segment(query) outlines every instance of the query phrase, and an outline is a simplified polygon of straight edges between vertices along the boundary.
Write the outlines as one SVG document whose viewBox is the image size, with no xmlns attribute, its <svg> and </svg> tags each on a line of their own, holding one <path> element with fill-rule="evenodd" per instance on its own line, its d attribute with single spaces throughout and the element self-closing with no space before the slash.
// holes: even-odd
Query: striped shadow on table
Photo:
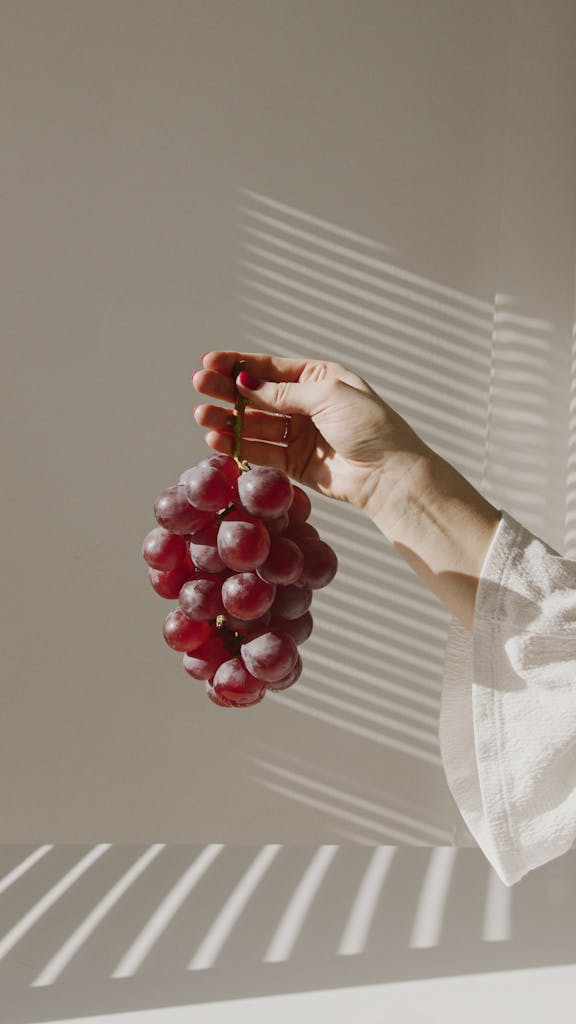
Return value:
<svg viewBox="0 0 576 1024">
<path fill-rule="evenodd" d="M 160 844 L 138 847 L 104 843 L 91 846 L 0 846 L 0 1023 L 11 1024 L 263 995 L 571 963 L 576 894 L 573 852 L 529 875 L 512 889 L 504 887 L 478 850 L 451 847 L 321 846 L 168 846 Z"/>
</svg>

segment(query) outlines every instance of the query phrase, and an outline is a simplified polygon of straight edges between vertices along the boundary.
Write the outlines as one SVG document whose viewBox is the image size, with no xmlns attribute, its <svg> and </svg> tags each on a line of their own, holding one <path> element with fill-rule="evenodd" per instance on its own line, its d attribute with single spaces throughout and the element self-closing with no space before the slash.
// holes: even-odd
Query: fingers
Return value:
<svg viewBox="0 0 576 1024">
<path fill-rule="evenodd" d="M 279 469 L 287 473 L 287 447 L 254 440 L 247 440 L 242 442 L 242 458 L 253 464 L 261 466 L 268 466 Z M 208 446 L 217 452 L 233 456 L 233 437 L 229 435 L 211 430 L 204 436 Z"/>
<path fill-rule="evenodd" d="M 220 373 L 207 370 L 197 370 L 192 377 L 192 382 L 195 389 L 200 393 L 209 397 L 227 402 L 234 405 L 236 398 L 236 390 L 235 385 L 231 377 L 224 376 Z"/>
<path fill-rule="evenodd" d="M 275 443 L 286 443 L 289 437 L 294 438 L 294 430 L 288 430 L 287 425 L 291 427 L 291 422 L 285 417 L 246 408 L 244 412 L 242 437 Z M 222 433 L 232 434 L 234 427 L 234 417 L 230 410 L 220 406 L 208 405 L 199 405 L 194 411 L 196 422 L 202 427 Z"/>
<path fill-rule="evenodd" d="M 297 381 L 311 360 L 280 357 L 274 355 L 258 353 L 246 353 L 231 351 L 212 351 L 205 354 L 202 358 L 202 368 L 230 377 L 234 366 L 241 361 L 245 362 L 245 369 L 254 376 L 277 382 L 282 381 Z"/>
<path fill-rule="evenodd" d="M 245 370 L 254 377 L 276 382 L 287 381 L 296 382 L 307 368 L 310 373 L 310 367 L 320 365 L 304 359 L 290 359 L 266 354 L 229 351 L 215 351 L 206 353 L 202 358 L 202 368 L 193 374 L 192 383 L 196 390 L 207 396 L 234 404 L 236 397 L 236 389 L 232 376 L 233 369 L 241 361 L 245 362 Z"/>
<path fill-rule="evenodd" d="M 235 383 L 218 372 L 201 370 L 193 375 L 193 385 L 197 391 L 212 398 L 234 404 L 236 399 L 236 389 L 247 398 L 251 405 L 269 412 L 289 414 L 294 413 L 311 416 L 323 407 L 329 394 L 338 382 L 335 378 L 305 383 L 271 382 L 253 377 L 252 382 L 257 384 L 257 390 L 243 385 L 241 373 Z"/>
<path fill-rule="evenodd" d="M 193 374 L 192 383 L 196 390 L 207 396 L 234 404 L 236 397 L 236 388 L 232 378 L 233 368 L 243 360 L 246 373 L 257 380 L 279 384 L 302 383 L 314 383 L 316 392 L 320 383 L 339 380 L 366 393 L 374 393 L 365 380 L 339 363 L 305 359 L 286 358 L 268 354 L 227 351 L 211 351 L 202 356 L 202 368 Z M 269 408 L 272 391 L 261 393 L 254 404 Z M 254 395 L 248 390 L 241 388 L 242 393 L 252 401 Z M 276 411 L 299 411 L 285 409 Z"/>
<path fill-rule="evenodd" d="M 298 382 L 272 382 L 255 378 L 242 372 L 237 378 L 236 385 L 238 391 L 246 397 L 253 406 L 271 412 L 287 414 L 297 414 L 308 417 L 313 417 L 324 410 L 334 398 L 338 388 L 347 387 L 342 382 L 335 378 L 302 383 Z"/>
</svg>

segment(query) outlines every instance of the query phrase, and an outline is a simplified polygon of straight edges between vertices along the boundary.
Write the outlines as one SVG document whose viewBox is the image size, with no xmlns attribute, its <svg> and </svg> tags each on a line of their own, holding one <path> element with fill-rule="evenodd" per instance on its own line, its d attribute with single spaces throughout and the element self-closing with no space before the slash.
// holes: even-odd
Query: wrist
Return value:
<svg viewBox="0 0 576 1024">
<path fill-rule="evenodd" d="M 371 507 L 371 518 L 397 551 L 451 612 L 457 616 L 469 630 L 473 629 L 476 591 L 483 564 L 502 514 L 453 466 L 430 449 L 428 454 L 414 461 L 396 481 L 391 490 L 387 486 L 390 482 L 384 473 L 379 488 L 380 502 Z"/>
<path fill-rule="evenodd" d="M 396 452 L 388 454 L 371 476 L 370 487 L 365 489 L 359 496 L 358 506 L 389 539 L 396 523 L 400 522 L 412 510 L 432 481 L 434 472 L 433 463 L 439 456 L 431 449 L 424 445 L 415 452 Z"/>
</svg>

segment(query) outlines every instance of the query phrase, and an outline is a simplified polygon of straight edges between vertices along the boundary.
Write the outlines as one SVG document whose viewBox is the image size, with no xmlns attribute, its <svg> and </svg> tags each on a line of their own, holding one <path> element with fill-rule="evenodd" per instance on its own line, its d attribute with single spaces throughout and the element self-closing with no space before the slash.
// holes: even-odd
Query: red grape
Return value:
<svg viewBox="0 0 576 1024">
<path fill-rule="evenodd" d="M 295 619 L 287 619 L 274 613 L 271 617 L 270 622 L 272 628 L 276 628 L 290 635 L 298 646 L 305 642 L 311 634 L 313 627 L 313 619 L 311 613 L 308 611 L 301 616 Z"/>
<path fill-rule="evenodd" d="M 187 673 L 195 679 L 211 681 L 216 671 L 224 661 L 229 660 L 232 656 L 220 635 L 216 633 L 211 635 L 203 645 L 195 650 L 183 654 L 183 666 Z"/>
<path fill-rule="evenodd" d="M 296 485 L 293 485 L 293 500 L 288 512 L 290 530 L 295 529 L 305 523 L 311 512 L 311 502 L 306 492 Z"/>
<path fill-rule="evenodd" d="M 224 698 L 233 706 L 240 707 L 252 705 L 260 702 L 264 696 L 267 688 L 263 681 L 254 677 L 246 667 L 241 657 L 236 657 L 223 662 L 217 670 L 212 681 L 212 689 L 217 697 Z"/>
<path fill-rule="evenodd" d="M 279 691 L 284 690 L 291 686 L 297 681 L 301 674 L 303 666 L 302 660 L 299 653 L 295 664 L 285 677 L 275 682 L 271 682 L 267 683 L 267 691 Z"/>
<path fill-rule="evenodd" d="M 220 523 L 217 538 L 218 553 L 223 563 L 230 568 L 240 572 L 253 570 L 262 565 L 268 556 L 270 548 L 270 537 L 265 527 L 260 520 L 251 517 L 242 512 L 233 512 L 224 518 Z"/>
<path fill-rule="evenodd" d="M 271 518 L 278 517 L 287 512 L 292 502 L 293 488 L 290 479 L 283 471 L 269 467 L 263 467 L 257 466 L 240 476 L 238 483 L 238 495 L 241 505 L 250 515 Z"/>
<path fill-rule="evenodd" d="M 214 522 L 194 534 L 189 544 L 189 553 L 194 564 L 198 569 L 209 572 L 219 572 L 226 568 L 218 553 L 217 544 L 217 538 L 220 524 L 217 518 Z"/>
<path fill-rule="evenodd" d="M 289 619 L 295 619 L 299 618 L 309 609 L 312 598 L 312 589 L 307 587 L 294 584 L 284 587 L 278 587 L 271 614 L 276 615 Z"/>
<path fill-rule="evenodd" d="M 148 532 L 141 547 L 152 588 L 162 597 L 178 600 L 178 607 L 164 618 L 163 637 L 170 647 L 183 653 L 183 666 L 188 675 L 205 683 L 206 696 L 219 707 L 246 707 L 260 703 L 268 689 L 278 692 L 293 686 L 302 673 L 302 661 L 298 648 L 310 637 L 314 623 L 309 610 L 314 590 L 327 586 L 336 573 L 338 562 L 334 550 L 320 539 L 318 530 L 308 522 L 311 511 L 311 498 L 280 469 L 258 466 L 250 468 L 228 455 L 214 453 L 180 474 L 177 484 L 162 491 L 155 502 L 154 513 L 158 526 Z"/>
<path fill-rule="evenodd" d="M 172 533 L 162 527 L 158 526 L 150 531 L 146 536 L 142 545 L 142 556 L 150 567 L 164 571 L 172 570 L 184 562 L 186 555 L 186 542 L 183 536 Z"/>
<path fill-rule="evenodd" d="M 214 513 L 203 511 L 193 507 L 186 497 L 186 489 L 184 485 L 178 484 L 163 491 L 157 499 L 154 508 L 154 513 L 159 525 L 174 534 L 193 534 L 214 519 Z"/>
<path fill-rule="evenodd" d="M 225 623 L 228 628 L 239 634 L 253 633 L 254 631 L 268 626 L 271 621 L 271 613 L 269 609 L 261 616 L 256 619 L 249 620 L 238 618 L 225 612 Z"/>
<path fill-rule="evenodd" d="M 217 467 L 204 464 L 200 464 L 188 471 L 185 484 L 187 500 L 196 508 L 207 511 L 218 511 L 228 506 L 232 495 L 232 484 Z"/>
<path fill-rule="evenodd" d="M 235 573 L 222 583 L 222 600 L 226 611 L 231 615 L 244 620 L 253 620 L 265 614 L 272 605 L 276 594 L 276 586 L 262 579 L 254 572 Z"/>
<path fill-rule="evenodd" d="M 331 546 L 319 539 L 313 539 L 301 545 L 301 549 L 304 557 L 304 569 L 298 582 L 299 586 L 309 587 L 313 590 L 321 589 L 329 584 L 336 574 L 338 566 L 337 556 Z"/>
<path fill-rule="evenodd" d="M 207 457 L 199 463 L 200 466 L 205 465 L 209 465 L 217 468 L 229 481 L 234 486 L 240 475 L 241 471 L 235 459 L 224 454 L 214 454 Z"/>
<path fill-rule="evenodd" d="M 241 657 L 249 672 L 258 679 L 268 682 L 275 682 L 285 677 L 297 662 L 298 653 L 296 644 L 292 637 L 278 629 L 273 629 L 263 632 L 241 645 Z"/>
<path fill-rule="evenodd" d="M 197 574 L 184 584 L 179 594 L 179 600 L 180 608 L 189 619 L 197 621 L 204 621 L 214 619 L 225 611 L 222 602 L 222 578 L 215 576 L 210 577 L 206 574 Z"/>
<path fill-rule="evenodd" d="M 215 453 L 201 460 L 198 464 L 182 472 L 178 480 L 178 484 L 186 484 L 189 474 L 199 466 L 203 466 L 207 465 L 215 467 L 224 474 L 232 485 L 240 475 L 241 471 L 236 461 L 233 457 L 222 454 Z"/>
<path fill-rule="evenodd" d="M 262 521 L 269 533 L 271 537 L 279 536 L 284 533 L 289 524 L 288 513 L 284 513 L 282 516 L 274 518 L 263 518 Z"/>
<path fill-rule="evenodd" d="M 269 582 L 284 585 L 295 583 L 301 577 L 304 565 L 304 558 L 298 544 L 285 537 L 278 537 L 271 541 L 269 554 L 266 560 L 258 569 L 258 575 Z"/>
<path fill-rule="evenodd" d="M 186 555 L 183 564 L 187 568 L 189 578 L 196 574 L 196 567 L 190 555 L 188 544 L 186 550 Z"/>
<path fill-rule="evenodd" d="M 214 690 L 211 681 L 206 681 L 205 686 L 205 690 L 206 694 L 212 702 L 219 706 L 228 707 L 232 707 L 237 706 L 233 704 L 222 695 L 217 695 Z"/>
<path fill-rule="evenodd" d="M 211 628 L 209 623 L 192 621 L 184 615 L 181 609 L 177 609 L 168 613 L 164 621 L 163 635 L 167 644 L 175 650 L 184 652 L 193 651 L 202 646 L 210 636 Z"/>
<path fill-rule="evenodd" d="M 166 572 L 150 568 L 148 570 L 149 580 L 156 593 L 165 598 L 170 599 L 177 599 L 183 585 L 190 579 L 194 572 L 194 568 L 190 569 L 184 564 Z"/>
<path fill-rule="evenodd" d="M 319 538 L 319 531 L 311 524 L 306 522 L 306 523 L 294 528 L 289 527 L 286 533 L 287 537 L 299 544 L 306 542 L 310 540 Z"/>
</svg>

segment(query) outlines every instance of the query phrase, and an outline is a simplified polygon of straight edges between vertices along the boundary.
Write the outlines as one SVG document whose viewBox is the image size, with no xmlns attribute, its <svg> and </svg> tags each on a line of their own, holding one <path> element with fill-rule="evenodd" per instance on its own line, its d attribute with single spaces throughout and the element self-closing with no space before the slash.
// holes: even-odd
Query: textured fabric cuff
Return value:
<svg viewBox="0 0 576 1024">
<path fill-rule="evenodd" d="M 472 635 L 454 615 L 449 628 L 440 711 L 439 730 L 441 753 L 448 785 L 459 810 L 471 834 L 505 885 L 511 886 L 529 870 L 512 836 L 502 776 L 502 766 L 498 726 L 497 691 L 494 687 L 493 660 L 496 646 L 501 643 L 500 626 L 505 585 L 514 559 L 518 557 L 520 536 L 523 527 L 504 510 L 500 510 L 500 520 L 484 560 L 478 584 Z"/>
</svg>

